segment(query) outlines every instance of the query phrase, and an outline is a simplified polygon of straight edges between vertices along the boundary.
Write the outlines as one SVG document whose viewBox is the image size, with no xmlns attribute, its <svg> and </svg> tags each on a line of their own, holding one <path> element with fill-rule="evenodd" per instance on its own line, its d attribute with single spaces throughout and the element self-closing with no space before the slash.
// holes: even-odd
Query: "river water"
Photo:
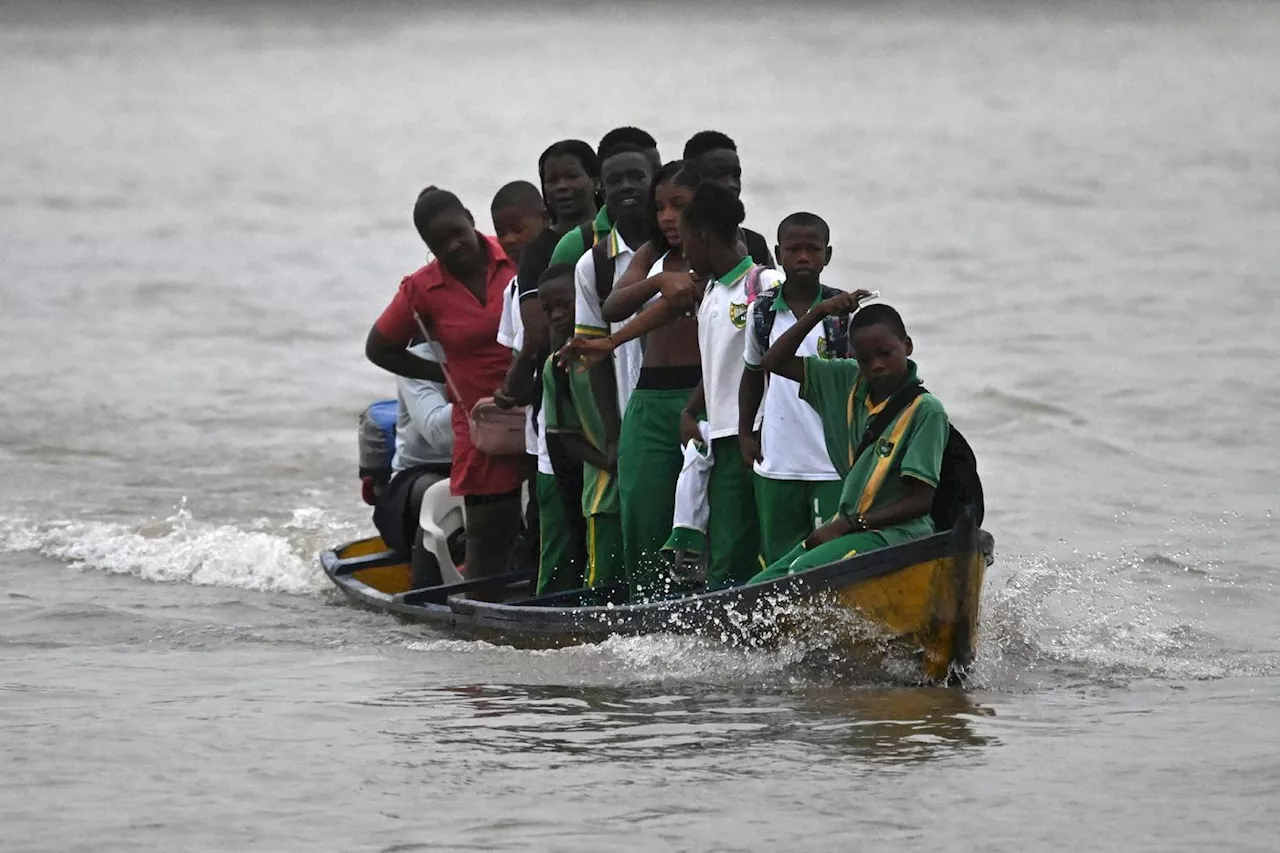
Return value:
<svg viewBox="0 0 1280 853">
<path fill-rule="evenodd" d="M 634 5 L 634 28 L 615 33 L 620 7 L 241 3 L 17 4 L 0 5 L 0 685 L 0 848 L 7 851 L 544 849 L 549 850 L 1275 850 L 1280 821 L 1280 591 L 1275 584 L 1280 253 L 1280 6 L 1264 3 Z M 393 386 L 361 357 L 366 328 L 424 252 L 408 220 L 413 197 L 428 182 L 455 188 L 486 226 L 489 194 L 510 178 L 534 178 L 537 153 L 554 138 L 598 136 L 618 123 L 644 125 L 673 157 L 691 132 L 715 126 L 740 141 L 749 224 L 764 232 L 793 209 L 815 210 L 834 224 L 832 283 L 877 288 L 905 314 L 923 376 L 977 448 L 999 555 L 987 578 L 977 674 L 969 691 L 912 687 L 888 672 L 852 678 L 795 646 L 750 654 L 705 640 L 651 637 L 541 653 L 460 640 L 350 608 L 325 586 L 316 552 L 369 531 L 355 476 L 355 413 Z"/>
</svg>

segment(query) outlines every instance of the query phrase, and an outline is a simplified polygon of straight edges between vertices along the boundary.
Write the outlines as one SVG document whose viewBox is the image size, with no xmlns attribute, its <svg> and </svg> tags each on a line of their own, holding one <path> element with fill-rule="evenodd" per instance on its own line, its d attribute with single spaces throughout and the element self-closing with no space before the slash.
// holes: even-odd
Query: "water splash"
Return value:
<svg viewBox="0 0 1280 853">
<path fill-rule="evenodd" d="M 194 518 L 183 502 L 170 517 L 134 524 L 94 521 L 59 521 L 35 524 L 19 518 L 0 518 L 0 552 L 34 552 L 64 561 L 76 567 L 136 576 L 144 580 L 223 586 L 250 590 L 293 593 L 314 593 L 328 588 L 314 555 L 340 538 L 355 538 L 357 526 L 332 519 L 325 511 L 314 508 L 300 508 L 282 525 L 263 518 L 244 526 L 203 522 Z"/>
<path fill-rule="evenodd" d="M 1179 680 L 1266 674 L 1275 670 L 1274 663 L 1242 650 L 1228 649 L 1221 639 L 1202 629 L 1196 619 L 1178 611 L 1164 593 L 1168 586 L 1149 582 L 1152 559 L 1132 553 L 1114 559 L 1099 553 L 1069 562 L 1054 561 L 1045 556 L 1003 556 L 997 566 L 1012 567 L 988 575 L 984 590 L 978 652 L 972 678 L 975 687 L 1015 690 L 1077 681 L 1119 683 L 1139 678 Z"/>
</svg>

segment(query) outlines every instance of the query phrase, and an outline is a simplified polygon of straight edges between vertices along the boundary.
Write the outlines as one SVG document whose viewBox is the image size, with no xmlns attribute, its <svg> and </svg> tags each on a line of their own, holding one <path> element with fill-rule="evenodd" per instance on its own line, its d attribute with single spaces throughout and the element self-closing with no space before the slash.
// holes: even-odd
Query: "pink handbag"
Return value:
<svg viewBox="0 0 1280 853">
<path fill-rule="evenodd" d="M 472 445 L 483 454 L 498 456 L 521 455 L 526 453 L 525 430 L 526 415 L 524 406 L 505 409 L 499 408 L 491 396 L 478 400 L 469 413 L 469 432 Z M 462 398 L 442 358 L 437 356 L 437 362 L 444 376 L 451 399 L 456 405 Z M 414 318 L 425 340 L 434 347 L 431 336 L 421 316 L 415 311 Z"/>
<path fill-rule="evenodd" d="M 476 449 L 489 455 L 500 456 L 526 454 L 525 430 L 526 412 L 524 407 L 500 408 L 490 396 L 478 401 L 469 413 L 469 423 L 471 442 Z"/>
</svg>

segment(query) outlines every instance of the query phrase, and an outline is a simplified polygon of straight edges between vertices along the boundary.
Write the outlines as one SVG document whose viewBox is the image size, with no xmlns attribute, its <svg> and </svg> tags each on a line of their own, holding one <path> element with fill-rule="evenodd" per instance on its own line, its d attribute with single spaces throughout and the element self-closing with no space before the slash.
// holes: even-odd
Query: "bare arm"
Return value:
<svg viewBox="0 0 1280 853">
<path fill-rule="evenodd" d="M 928 514 L 931 510 L 935 488 L 927 483 L 914 477 L 903 476 L 903 481 L 905 493 L 902 498 L 887 506 L 867 513 L 863 516 L 867 530 L 878 530 L 894 526 Z M 856 532 L 852 519 L 838 513 L 834 518 L 814 531 L 805 542 L 805 548 L 810 549 L 835 539 Z"/>
<path fill-rule="evenodd" d="M 443 371 L 438 363 L 418 357 L 406 349 L 404 343 L 395 341 L 382 334 L 375 326 L 370 329 L 366 342 L 365 353 L 370 362 L 381 368 L 397 375 L 412 379 L 419 379 L 442 383 L 446 382 Z"/>
<path fill-rule="evenodd" d="M 603 318 L 610 322 L 622 322 L 643 307 L 650 298 L 660 291 L 659 283 L 653 281 L 656 277 L 648 277 L 648 272 L 656 262 L 659 254 L 652 241 L 648 241 L 637 250 L 624 274 L 616 283 L 601 308 Z"/>
<path fill-rule="evenodd" d="M 573 460 L 590 464 L 600 469 L 614 473 L 616 468 L 616 459 L 611 459 L 591 445 L 579 432 L 554 432 L 560 439 L 566 452 Z"/>
<path fill-rule="evenodd" d="M 701 442 L 702 438 L 698 426 L 697 415 L 705 408 L 705 390 L 704 383 L 700 380 L 682 411 L 680 424 L 681 436 L 680 440 L 682 445 L 689 443 L 690 441 Z"/>
<path fill-rule="evenodd" d="M 739 419 L 738 430 L 740 448 L 745 461 L 749 464 L 758 461 L 763 461 L 759 441 L 754 432 L 754 422 L 765 392 L 765 376 L 762 370 L 748 368 L 743 370 L 738 391 Z"/>
<path fill-rule="evenodd" d="M 797 382 L 802 382 L 804 373 L 803 359 L 795 355 L 809 333 L 829 315 L 850 313 L 856 310 L 860 301 L 871 296 L 867 290 L 858 290 L 850 293 L 844 293 L 818 303 L 789 329 L 785 331 L 763 356 L 760 366 L 763 370 L 780 375 Z"/>
</svg>

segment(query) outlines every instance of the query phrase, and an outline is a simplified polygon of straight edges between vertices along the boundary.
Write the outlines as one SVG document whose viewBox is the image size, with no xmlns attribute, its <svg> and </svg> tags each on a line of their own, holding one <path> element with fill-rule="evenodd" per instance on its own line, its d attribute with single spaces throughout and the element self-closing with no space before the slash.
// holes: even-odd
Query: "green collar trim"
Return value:
<svg viewBox="0 0 1280 853">
<path fill-rule="evenodd" d="M 598 212 L 593 222 L 593 229 L 597 235 L 602 235 L 612 230 L 613 224 L 609 216 L 607 208 L 602 206 Z"/>
<path fill-rule="evenodd" d="M 744 276 L 745 276 L 753 265 L 753 259 L 748 255 L 741 260 L 738 265 L 731 270 L 722 278 L 716 278 L 717 283 L 727 286 L 731 286 Z"/>
<path fill-rule="evenodd" d="M 775 285 L 777 292 L 771 307 L 775 312 L 783 310 L 790 310 L 789 306 L 784 297 L 785 280 Z M 818 286 L 813 302 L 809 307 L 811 309 L 822 301 L 823 297 L 823 290 L 821 285 Z"/>
</svg>

